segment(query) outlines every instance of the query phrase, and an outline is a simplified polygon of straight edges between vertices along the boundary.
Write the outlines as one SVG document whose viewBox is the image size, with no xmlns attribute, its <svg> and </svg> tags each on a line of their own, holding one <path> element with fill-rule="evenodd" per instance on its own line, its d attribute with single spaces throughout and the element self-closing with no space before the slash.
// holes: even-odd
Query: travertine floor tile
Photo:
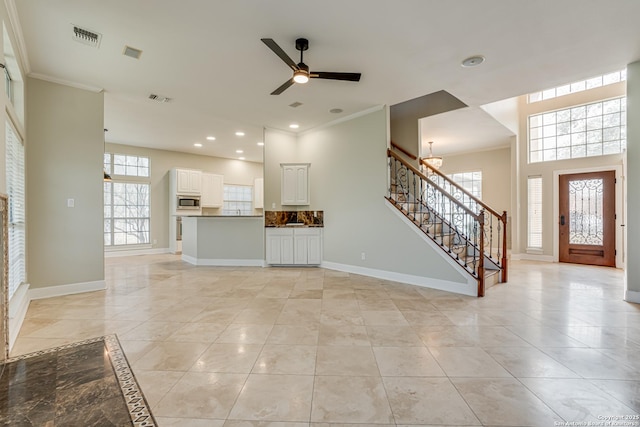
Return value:
<svg viewBox="0 0 640 427">
<path fill-rule="evenodd" d="M 251 374 L 247 380 L 229 416 L 230 419 L 243 420 L 286 421 L 295 421 L 304 422 L 309 420 L 314 377 L 310 375 L 275 375 Z"/>
</svg>

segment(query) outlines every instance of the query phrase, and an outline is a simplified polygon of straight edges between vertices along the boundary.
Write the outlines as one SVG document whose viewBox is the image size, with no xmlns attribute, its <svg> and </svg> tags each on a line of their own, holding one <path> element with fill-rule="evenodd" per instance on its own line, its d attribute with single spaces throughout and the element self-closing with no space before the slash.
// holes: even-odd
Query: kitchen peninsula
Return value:
<svg viewBox="0 0 640 427">
<path fill-rule="evenodd" d="M 263 266 L 265 257 L 264 250 L 264 221 L 262 215 L 252 216 L 224 216 L 188 215 L 182 217 L 182 260 L 194 265 L 213 266 Z"/>
</svg>

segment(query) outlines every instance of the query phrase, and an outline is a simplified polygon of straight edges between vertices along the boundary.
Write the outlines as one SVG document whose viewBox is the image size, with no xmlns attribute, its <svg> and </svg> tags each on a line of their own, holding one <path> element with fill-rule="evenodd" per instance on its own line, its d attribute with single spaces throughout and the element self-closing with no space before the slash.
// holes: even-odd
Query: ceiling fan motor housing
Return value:
<svg viewBox="0 0 640 427">
<path fill-rule="evenodd" d="M 296 49 L 300 51 L 304 51 L 308 50 L 309 44 L 308 45 L 308 40 L 304 38 L 297 38 L 295 44 Z"/>
</svg>

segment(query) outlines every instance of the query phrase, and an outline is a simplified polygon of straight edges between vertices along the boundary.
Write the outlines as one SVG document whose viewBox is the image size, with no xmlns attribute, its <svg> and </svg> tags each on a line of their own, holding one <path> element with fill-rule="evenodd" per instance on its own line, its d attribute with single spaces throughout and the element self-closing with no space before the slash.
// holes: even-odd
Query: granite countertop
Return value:
<svg viewBox="0 0 640 427">
<path fill-rule="evenodd" d="M 264 216 L 260 215 L 175 215 L 178 216 L 186 217 L 203 218 L 261 218 Z"/>
<path fill-rule="evenodd" d="M 292 224 L 272 225 L 265 225 L 265 228 L 323 228 L 323 225 L 315 224 L 306 224 L 300 223 L 299 225 L 297 224 Z"/>
</svg>

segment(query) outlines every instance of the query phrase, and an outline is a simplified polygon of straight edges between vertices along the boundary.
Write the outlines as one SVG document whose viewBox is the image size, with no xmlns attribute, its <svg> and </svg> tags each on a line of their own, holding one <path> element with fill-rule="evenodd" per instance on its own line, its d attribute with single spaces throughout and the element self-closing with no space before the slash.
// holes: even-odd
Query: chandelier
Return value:
<svg viewBox="0 0 640 427">
<path fill-rule="evenodd" d="M 429 141 L 431 142 L 428 142 L 429 146 L 429 156 L 424 158 L 422 158 L 422 160 L 434 169 L 438 170 L 442 165 L 443 161 L 442 157 L 438 156 L 433 156 L 432 149 L 432 147 L 433 141 Z"/>
</svg>

